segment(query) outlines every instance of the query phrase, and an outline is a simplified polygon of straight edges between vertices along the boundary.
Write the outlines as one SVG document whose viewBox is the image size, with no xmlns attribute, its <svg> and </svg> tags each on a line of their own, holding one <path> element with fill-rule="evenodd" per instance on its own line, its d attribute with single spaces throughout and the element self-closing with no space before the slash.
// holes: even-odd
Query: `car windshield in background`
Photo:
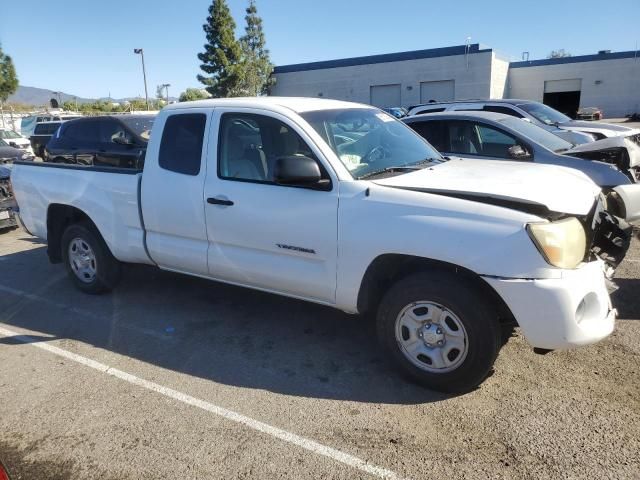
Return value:
<svg viewBox="0 0 640 480">
<path fill-rule="evenodd" d="M 145 140 L 149 140 L 150 135 L 153 124 L 155 117 L 146 115 L 144 116 L 122 116 L 118 118 L 130 129 L 136 134 L 140 137 Z"/>
<path fill-rule="evenodd" d="M 361 179 L 385 172 L 410 170 L 421 167 L 429 163 L 443 161 L 441 155 L 422 138 L 405 125 L 388 114 L 372 108 L 344 109 L 313 111 L 300 114 L 331 147 L 354 178 Z"/>
<path fill-rule="evenodd" d="M 514 117 L 509 117 L 499 121 L 503 124 L 507 126 L 538 143 L 547 148 L 557 153 L 561 153 L 573 147 L 574 145 L 546 130 L 525 120 Z"/>
<path fill-rule="evenodd" d="M 541 122 L 550 125 L 554 125 L 571 121 L 571 118 L 544 104 L 538 103 L 527 103 L 516 105 L 520 108 L 528 113 Z"/>
<path fill-rule="evenodd" d="M 22 137 L 18 134 L 10 130 L 0 130 L 0 138 L 5 139 L 15 139 L 20 138 Z"/>
</svg>

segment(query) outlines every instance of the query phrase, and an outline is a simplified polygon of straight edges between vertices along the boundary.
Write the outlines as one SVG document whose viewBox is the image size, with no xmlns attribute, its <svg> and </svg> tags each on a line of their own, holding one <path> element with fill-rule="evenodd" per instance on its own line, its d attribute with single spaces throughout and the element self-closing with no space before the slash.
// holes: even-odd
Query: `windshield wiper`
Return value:
<svg viewBox="0 0 640 480">
<path fill-rule="evenodd" d="M 385 173 L 400 172 L 414 171 L 424 169 L 428 165 L 442 160 L 443 159 L 432 157 L 434 158 L 427 158 L 419 161 L 404 165 L 393 166 L 387 167 L 383 169 L 371 172 L 358 177 L 358 179 L 364 179 L 368 178 Z"/>
<path fill-rule="evenodd" d="M 364 179 L 368 178 L 385 173 L 398 172 L 413 171 L 422 169 L 423 167 L 416 166 L 410 165 L 406 165 L 402 166 L 395 166 L 387 167 L 383 169 L 371 172 L 358 177 L 358 179 Z"/>
<path fill-rule="evenodd" d="M 424 169 L 424 165 L 443 161 L 443 158 L 431 157 L 409 164 L 411 166 L 423 166 Z"/>
</svg>

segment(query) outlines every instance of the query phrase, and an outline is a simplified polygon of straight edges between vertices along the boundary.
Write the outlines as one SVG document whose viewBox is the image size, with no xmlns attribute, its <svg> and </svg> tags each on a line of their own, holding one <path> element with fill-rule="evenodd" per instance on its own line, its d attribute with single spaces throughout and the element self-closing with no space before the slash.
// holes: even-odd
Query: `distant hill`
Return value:
<svg viewBox="0 0 640 480">
<path fill-rule="evenodd" d="M 19 86 L 15 94 L 11 95 L 8 99 L 8 102 L 20 103 L 30 105 L 39 106 L 48 105 L 51 98 L 57 98 L 58 96 L 53 94 L 52 90 L 27 86 Z M 134 99 L 138 97 L 133 97 L 118 99 L 108 99 L 105 97 L 99 98 L 88 98 L 78 97 L 77 99 L 78 103 L 84 103 L 93 102 L 97 100 L 109 100 L 113 102 L 122 102 Z M 74 95 L 63 92 L 59 95 L 62 102 L 69 101 L 74 101 Z M 174 101 L 179 100 L 175 97 L 171 97 L 170 95 L 169 100 Z"/>
<path fill-rule="evenodd" d="M 13 102 L 37 106 L 44 105 L 48 105 L 51 98 L 57 98 L 57 95 L 54 95 L 51 90 L 41 88 L 25 86 L 19 86 L 15 94 L 11 95 L 8 99 L 8 102 Z M 60 96 L 62 101 L 74 101 L 74 95 L 62 92 Z M 92 102 L 96 100 L 94 99 L 78 97 L 78 102 L 81 103 Z"/>
</svg>

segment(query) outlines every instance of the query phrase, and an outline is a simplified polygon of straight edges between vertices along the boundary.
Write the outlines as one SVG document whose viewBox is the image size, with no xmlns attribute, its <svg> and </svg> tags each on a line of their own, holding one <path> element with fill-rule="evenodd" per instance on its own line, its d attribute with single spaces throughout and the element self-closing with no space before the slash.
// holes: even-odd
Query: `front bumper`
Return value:
<svg viewBox="0 0 640 480">
<path fill-rule="evenodd" d="M 545 349 L 566 349 L 598 342 L 612 333 L 617 312 L 612 307 L 605 281 L 604 266 L 603 261 L 592 261 L 575 270 L 563 270 L 561 279 L 546 279 L 534 280 L 485 277 L 486 281 L 491 285 L 502 298 L 510 309 L 519 325 L 526 340 L 534 347 Z"/>
</svg>

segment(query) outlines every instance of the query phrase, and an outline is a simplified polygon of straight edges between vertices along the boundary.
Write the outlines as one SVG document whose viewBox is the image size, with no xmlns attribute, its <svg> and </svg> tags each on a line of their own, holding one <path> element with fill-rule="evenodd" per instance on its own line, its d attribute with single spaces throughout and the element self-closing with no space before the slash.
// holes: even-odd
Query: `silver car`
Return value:
<svg viewBox="0 0 640 480">
<path fill-rule="evenodd" d="M 577 145 L 607 138 L 618 137 L 625 137 L 638 134 L 639 131 L 623 125 L 575 120 L 560 112 L 540 102 L 530 100 L 512 99 L 489 99 L 487 100 L 469 100 L 449 102 L 437 102 L 409 107 L 409 116 L 431 113 L 457 111 L 482 111 L 507 114 L 519 118 L 524 118 L 571 143 Z"/>
<path fill-rule="evenodd" d="M 428 141 L 443 155 L 474 159 L 498 159 L 523 161 L 562 166 L 579 170 L 592 179 L 596 184 L 605 189 L 632 183 L 631 179 L 614 165 L 595 160 L 585 159 L 570 156 L 573 145 L 542 128 L 526 120 L 503 114 L 487 112 L 470 112 L 466 111 L 428 114 L 404 118 L 403 121 Z"/>
</svg>

